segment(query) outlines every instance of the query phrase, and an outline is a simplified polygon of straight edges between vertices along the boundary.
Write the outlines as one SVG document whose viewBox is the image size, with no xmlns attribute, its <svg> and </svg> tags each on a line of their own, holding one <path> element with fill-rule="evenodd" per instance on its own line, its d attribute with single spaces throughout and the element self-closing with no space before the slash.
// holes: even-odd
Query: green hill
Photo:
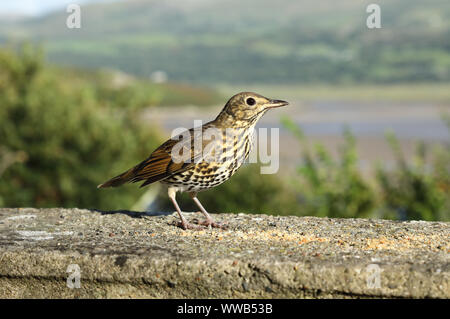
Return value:
<svg viewBox="0 0 450 319">
<path fill-rule="evenodd" d="M 65 28 L 66 12 L 59 12 L 38 18 L 0 23 L 0 41 L 28 39 L 44 44 L 51 62 L 87 67 L 111 67 L 142 76 L 148 76 L 156 70 L 164 70 L 171 80 L 207 83 L 289 83 L 312 82 L 347 83 L 359 82 L 374 83 L 442 81 L 450 81 L 450 2 L 446 0 L 389 0 L 377 1 L 381 8 L 382 29 L 371 30 L 366 27 L 366 6 L 373 1 L 336 0 L 245 0 L 179 0 L 173 1 L 155 0 L 151 1 L 135 0 L 134 1 L 105 3 L 82 6 L 82 29 Z"/>
</svg>

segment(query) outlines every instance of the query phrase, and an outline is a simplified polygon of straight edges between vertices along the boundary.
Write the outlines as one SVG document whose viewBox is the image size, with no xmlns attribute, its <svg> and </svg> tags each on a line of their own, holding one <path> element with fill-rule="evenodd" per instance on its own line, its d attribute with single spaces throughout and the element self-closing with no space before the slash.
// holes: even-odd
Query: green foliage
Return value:
<svg viewBox="0 0 450 319">
<path fill-rule="evenodd" d="M 13 153 L 7 150 L 3 147 L 0 147 L 0 178 L 7 169 L 11 166 L 17 163 L 23 163 L 27 158 L 26 153 L 21 151 Z M 0 207 L 2 207 L 4 203 L 4 201 L 0 193 Z"/>
<path fill-rule="evenodd" d="M 99 97 L 97 83 L 88 81 L 78 81 L 70 76 L 62 75 L 46 66 L 39 51 L 29 46 L 22 46 L 17 54 L 11 50 L 0 50 L 0 146 L 12 153 L 21 152 L 26 155 L 26 161 L 22 164 L 17 163 L 8 167 L 0 178 L 0 193 L 4 206 L 27 206 L 44 207 L 55 206 L 112 209 L 131 207 L 140 192 L 135 188 L 123 188 L 119 190 L 97 190 L 96 185 L 148 156 L 148 150 L 157 146 L 160 138 L 154 129 L 140 122 L 135 112 L 130 111 L 124 116 L 106 100 Z"/>
<path fill-rule="evenodd" d="M 355 145 L 355 138 L 347 128 L 344 132 L 345 143 L 341 148 L 338 160 L 334 159 L 326 149 L 320 144 L 316 144 L 312 152 L 300 127 L 296 126 L 290 119 L 284 117 L 283 122 L 286 127 L 298 137 L 302 150 L 302 162 L 298 169 L 299 176 L 295 181 L 296 188 L 301 195 L 300 204 L 300 209 L 303 215 L 323 216 L 334 217 L 369 217 L 376 204 L 375 195 L 373 189 L 363 178 L 358 168 L 357 156 Z"/>
<path fill-rule="evenodd" d="M 344 132 L 345 142 L 339 153 L 338 160 L 333 159 L 327 150 L 320 145 L 315 145 L 315 152 L 310 151 L 306 138 L 300 128 L 287 118 L 282 121 L 286 127 L 298 137 L 302 148 L 302 162 L 298 169 L 299 177 L 294 181 L 297 191 L 300 195 L 300 202 L 302 214 L 317 216 L 340 217 L 380 217 L 407 220 L 450 220 L 450 145 L 445 145 L 437 148 L 434 152 L 432 161 L 428 160 L 428 152 L 426 144 L 422 142 L 417 144 L 415 159 L 412 163 L 406 160 L 402 152 L 399 142 L 393 134 L 387 134 L 387 139 L 394 153 L 396 160 L 395 168 L 386 168 L 379 164 L 377 168 L 375 181 L 366 180 L 361 174 L 357 165 L 357 156 L 355 146 L 355 138 L 347 128 Z M 450 129 L 450 117 L 446 114 L 443 118 Z"/>
<path fill-rule="evenodd" d="M 384 205 L 386 208 L 385 217 L 419 220 L 450 220 L 449 192 L 450 178 L 450 148 L 445 149 L 441 148 L 436 151 L 434 164 L 431 168 L 427 166 L 427 147 L 424 142 L 417 143 L 415 160 L 412 164 L 408 163 L 403 155 L 398 141 L 393 134 L 388 134 L 387 138 L 396 157 L 396 167 L 389 170 L 379 165 L 377 172 L 377 179 L 379 183 L 382 195 Z"/>
<path fill-rule="evenodd" d="M 441 208 L 442 209 L 432 216 L 437 220 L 450 221 L 450 145 L 446 144 L 448 145 L 440 147 L 435 150 L 433 166 L 434 168 L 433 176 L 435 180 L 435 184 L 432 186 L 437 187 L 435 191 L 441 193 L 439 194 L 444 194 L 444 200 L 445 202 Z"/>
</svg>

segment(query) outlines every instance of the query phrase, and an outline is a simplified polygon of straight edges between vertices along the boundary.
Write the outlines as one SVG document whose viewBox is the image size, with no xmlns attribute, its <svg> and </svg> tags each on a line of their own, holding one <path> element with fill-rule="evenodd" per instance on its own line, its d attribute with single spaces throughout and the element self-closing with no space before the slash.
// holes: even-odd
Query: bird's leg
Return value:
<svg viewBox="0 0 450 319">
<path fill-rule="evenodd" d="M 171 200 L 172 201 L 181 220 L 181 223 L 180 221 L 179 226 L 185 230 L 190 229 L 201 229 L 201 227 L 194 225 L 190 224 L 183 215 L 179 206 L 177 203 L 176 198 L 176 189 L 174 188 L 169 187 L 168 191 L 168 195 Z"/>
<path fill-rule="evenodd" d="M 224 228 L 224 226 L 222 224 L 218 223 L 217 224 L 208 212 L 207 212 L 200 202 L 197 197 L 197 193 L 193 192 L 189 193 L 189 194 L 200 210 L 206 218 L 206 220 L 200 223 L 199 224 L 210 227 L 208 226 L 219 228 Z"/>
</svg>

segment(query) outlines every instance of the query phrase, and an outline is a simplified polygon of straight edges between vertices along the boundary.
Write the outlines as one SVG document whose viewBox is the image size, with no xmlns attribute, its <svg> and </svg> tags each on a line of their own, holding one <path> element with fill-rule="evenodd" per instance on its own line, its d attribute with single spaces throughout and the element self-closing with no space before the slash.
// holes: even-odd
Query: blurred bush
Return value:
<svg viewBox="0 0 450 319">
<path fill-rule="evenodd" d="M 23 163 L 27 158 L 26 153 L 22 151 L 16 152 L 14 153 L 10 152 L 3 147 L 0 146 L 0 178 L 7 169 L 12 165 L 16 163 Z M 4 202 L 2 197 L 0 193 L 0 207 L 3 206 Z"/>
<path fill-rule="evenodd" d="M 450 145 L 443 145 L 435 150 L 431 161 L 426 161 L 429 156 L 427 145 L 422 142 L 417 143 L 416 155 L 412 162 L 406 160 L 396 137 L 391 133 L 387 135 L 387 140 L 393 150 L 396 160 L 396 165 L 392 168 L 387 168 L 383 165 L 378 164 L 374 180 L 362 176 L 358 166 L 354 137 L 348 129 L 344 129 L 344 143 L 340 150 L 338 159 L 333 159 L 325 148 L 319 144 L 315 145 L 315 151 L 312 152 L 300 127 L 287 118 L 283 118 L 283 125 L 297 136 L 302 150 L 302 161 L 298 169 L 298 177 L 294 181 L 294 186 L 300 197 L 299 209 L 302 215 L 337 217 L 377 217 L 406 220 L 439 220 L 446 221 L 450 220 Z M 443 117 L 450 131 L 450 119 L 447 115 Z"/>
<path fill-rule="evenodd" d="M 47 207 L 51 206 L 78 207 L 106 209 L 130 208 L 138 196 L 139 190 L 135 187 L 124 187 L 119 190 L 99 191 L 95 186 L 147 157 L 150 150 L 156 147 L 160 139 L 156 129 L 140 122 L 136 113 L 131 111 L 121 114 L 96 92 L 98 88 L 96 83 L 88 80 L 81 81 L 75 77 L 56 71 L 44 64 L 42 52 L 38 49 L 25 45 L 17 50 L 0 50 L 0 147 L 12 154 L 24 154 L 27 160 L 23 163 L 10 164 L 4 171 L 0 179 L 0 195 L 4 206 L 24 206 Z M 1 155 L 0 159 L 5 163 L 5 156 Z"/>
<path fill-rule="evenodd" d="M 298 168 L 298 178 L 294 180 L 295 186 L 300 195 L 300 210 L 303 215 L 337 217 L 369 217 L 376 205 L 375 193 L 369 183 L 364 180 L 358 167 L 355 138 L 347 128 L 344 132 L 345 141 L 340 150 L 338 160 L 334 159 L 322 144 L 315 144 L 313 152 L 300 127 L 296 125 L 288 118 L 283 118 L 283 125 L 298 137 L 302 151 L 302 161 Z"/>
<path fill-rule="evenodd" d="M 391 133 L 386 136 L 396 157 L 396 167 L 387 170 L 384 166 L 378 165 L 377 172 L 377 180 L 379 184 L 384 207 L 384 218 L 393 218 L 413 220 L 450 220 L 450 148 L 446 147 L 439 147 L 435 152 L 434 160 L 431 165 L 427 165 L 427 161 L 428 149 L 425 143 L 421 142 L 417 144 L 415 157 L 413 163 L 408 163 L 405 159 L 398 141 L 396 137 Z"/>
</svg>

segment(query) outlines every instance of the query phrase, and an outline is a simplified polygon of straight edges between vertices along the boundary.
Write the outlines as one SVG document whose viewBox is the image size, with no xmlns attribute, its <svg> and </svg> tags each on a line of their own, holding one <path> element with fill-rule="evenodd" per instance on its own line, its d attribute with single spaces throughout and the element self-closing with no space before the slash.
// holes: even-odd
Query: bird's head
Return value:
<svg viewBox="0 0 450 319">
<path fill-rule="evenodd" d="M 231 97 L 216 119 L 216 121 L 227 122 L 223 124 L 233 124 L 233 126 L 239 126 L 241 127 L 250 126 L 256 123 L 267 110 L 278 107 L 288 105 L 288 102 L 280 100 L 273 100 L 252 92 L 242 92 Z"/>
</svg>

